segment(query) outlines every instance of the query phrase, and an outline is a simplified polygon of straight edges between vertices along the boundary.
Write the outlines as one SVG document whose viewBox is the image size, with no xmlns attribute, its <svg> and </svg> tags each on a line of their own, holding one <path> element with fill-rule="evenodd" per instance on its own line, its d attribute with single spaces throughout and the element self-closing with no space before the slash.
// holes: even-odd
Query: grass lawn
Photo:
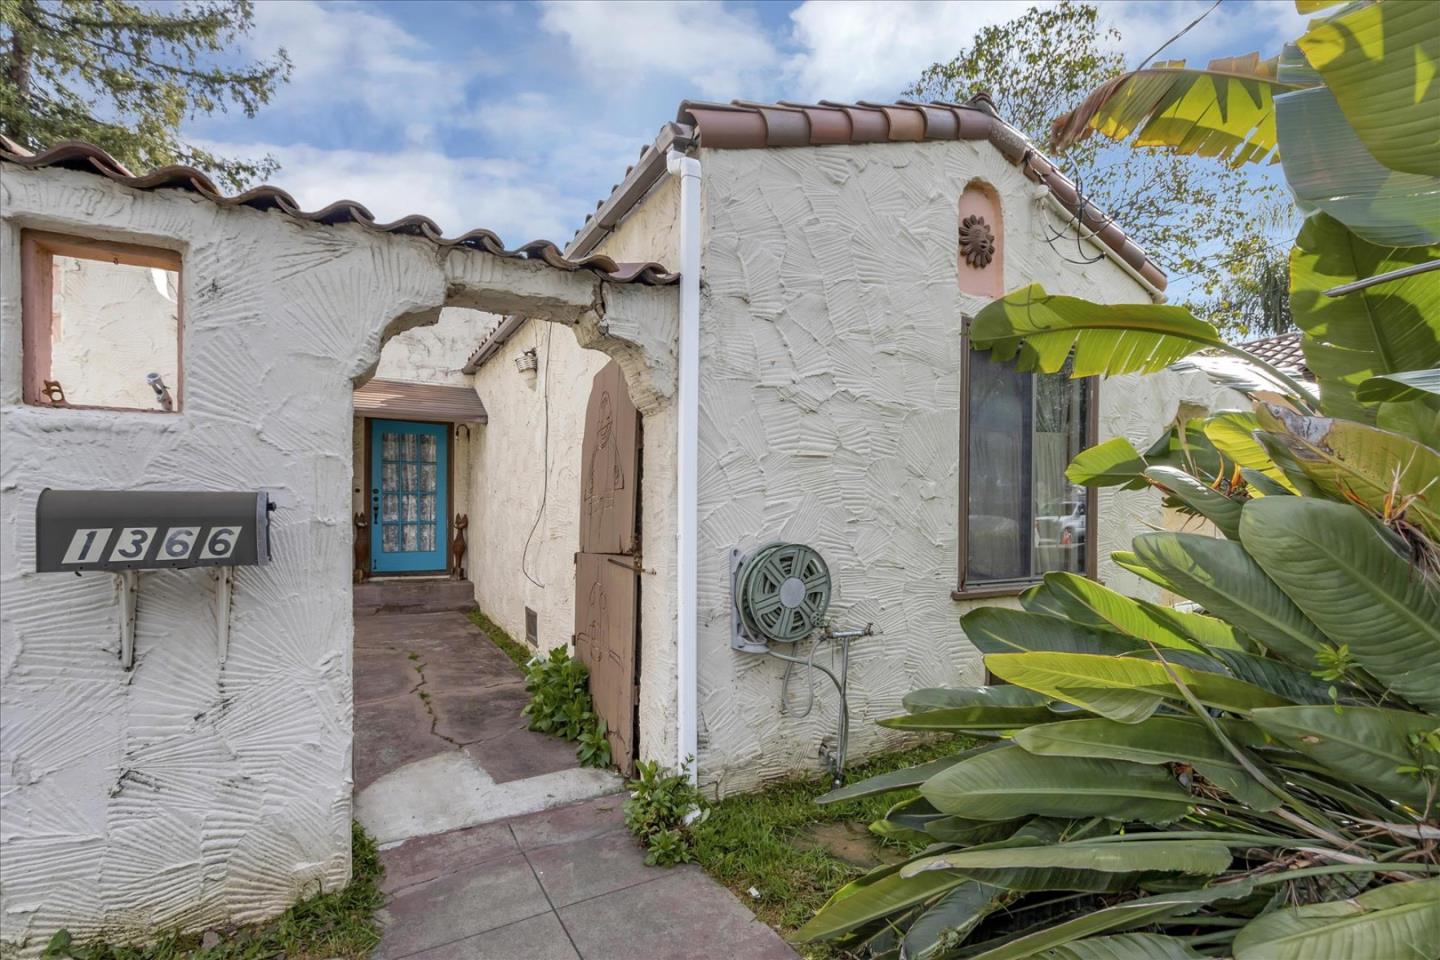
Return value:
<svg viewBox="0 0 1440 960">
<path fill-rule="evenodd" d="M 64 930 L 53 938 L 41 957 L 81 960 L 263 960 L 280 957 L 290 960 L 326 960 L 332 958 L 363 960 L 380 941 L 375 913 L 385 902 L 379 887 L 383 872 L 376 844 L 357 823 L 352 825 L 352 880 L 345 888 L 304 899 L 273 920 L 253 926 L 218 930 L 219 939 L 206 946 L 200 934 L 171 934 L 143 947 L 96 942 L 73 944 Z"/>
<path fill-rule="evenodd" d="M 498 648 L 523 669 L 529 661 L 536 656 L 536 650 L 515 640 L 504 630 L 487 617 L 484 613 L 477 609 L 469 611 L 467 615 L 470 621 L 484 633 Z"/>
<path fill-rule="evenodd" d="M 813 800 L 831 789 L 828 776 L 774 784 L 756 793 L 730 797 L 713 806 L 710 817 L 694 831 L 696 860 L 714 877 L 732 890 L 757 916 L 789 940 L 838 887 L 867 872 L 817 847 L 807 848 L 802 832 L 810 825 L 858 821 L 866 824 L 883 816 L 891 805 L 918 793 L 912 790 L 818 807 Z M 847 783 L 948 755 L 964 747 L 948 737 L 944 741 L 874 758 L 847 771 Z M 831 958 L 843 955 L 824 944 L 795 945 L 803 957 Z M 760 893 L 758 899 L 749 892 L 752 887 Z"/>
</svg>

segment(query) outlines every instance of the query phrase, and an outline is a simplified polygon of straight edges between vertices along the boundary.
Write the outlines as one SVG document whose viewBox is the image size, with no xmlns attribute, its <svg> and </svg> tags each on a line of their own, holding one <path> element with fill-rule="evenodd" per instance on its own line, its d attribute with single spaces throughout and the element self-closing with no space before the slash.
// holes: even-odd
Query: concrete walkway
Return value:
<svg viewBox="0 0 1440 960">
<path fill-rule="evenodd" d="M 624 827 L 621 794 L 435 837 L 409 841 L 383 853 L 389 902 L 382 915 L 386 932 L 375 958 L 441 960 L 791 960 L 796 956 L 772 929 L 757 920 L 739 900 L 693 865 L 665 869 L 644 866 L 642 851 Z"/>
<path fill-rule="evenodd" d="M 387 613 L 365 611 L 357 606 L 354 678 L 356 817 L 381 845 L 490 822 L 623 790 L 623 780 L 613 773 L 577 767 L 574 744 L 528 730 L 520 712 L 528 698 L 520 669 L 457 611 Z"/>
<path fill-rule="evenodd" d="M 572 744 L 527 730 L 519 711 L 527 700 L 520 670 L 457 611 L 395 605 L 376 600 L 372 589 L 356 605 L 354 774 L 357 818 L 380 843 L 386 871 L 383 941 L 374 954 L 376 960 L 490 960 L 727 958 L 765 960 L 796 957 L 789 947 L 729 892 L 694 866 L 666 869 L 644 866 L 643 853 L 623 825 L 623 781 L 613 773 L 578 768 Z"/>
</svg>

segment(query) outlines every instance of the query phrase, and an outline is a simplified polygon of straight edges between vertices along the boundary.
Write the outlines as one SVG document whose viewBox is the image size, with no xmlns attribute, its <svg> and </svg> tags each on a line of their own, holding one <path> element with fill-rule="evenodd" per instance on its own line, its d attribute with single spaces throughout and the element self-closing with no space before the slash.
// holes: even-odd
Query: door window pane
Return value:
<svg viewBox="0 0 1440 960">
<path fill-rule="evenodd" d="M 426 462 L 433 463 L 437 460 L 437 438 L 433 435 L 427 434 L 420 437 L 420 459 Z"/>
<path fill-rule="evenodd" d="M 382 550 L 385 552 L 398 552 L 400 548 L 400 528 L 395 525 L 391 525 L 387 524 L 382 527 Z"/>
<path fill-rule="evenodd" d="M 404 535 L 403 538 L 403 549 L 406 551 L 414 551 L 419 549 L 419 538 L 418 534 L 419 526 L 412 524 L 407 524 L 403 526 Z"/>
</svg>

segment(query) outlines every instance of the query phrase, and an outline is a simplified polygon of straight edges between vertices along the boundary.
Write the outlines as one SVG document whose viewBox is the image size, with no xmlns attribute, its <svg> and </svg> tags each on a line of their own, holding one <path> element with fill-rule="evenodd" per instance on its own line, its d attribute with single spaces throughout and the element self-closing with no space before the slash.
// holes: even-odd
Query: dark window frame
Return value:
<svg viewBox="0 0 1440 960">
<path fill-rule="evenodd" d="M 957 584 L 951 595 L 953 600 L 971 600 L 1015 596 L 1041 581 L 1043 576 L 1004 581 L 987 581 L 973 585 L 967 583 L 970 510 L 970 395 L 973 350 L 969 334 L 969 318 L 965 318 L 962 329 L 960 374 L 961 380 L 959 416 L 959 494 Z M 1090 486 L 1085 493 L 1086 526 L 1083 575 L 1091 579 L 1097 578 L 1099 529 L 1098 490 Z M 1086 407 L 1084 449 L 1099 441 L 1099 377 L 1086 378 Z M 1030 452 L 1025 467 L 1027 471 L 1033 469 L 1033 439 L 1026 447 Z"/>
</svg>

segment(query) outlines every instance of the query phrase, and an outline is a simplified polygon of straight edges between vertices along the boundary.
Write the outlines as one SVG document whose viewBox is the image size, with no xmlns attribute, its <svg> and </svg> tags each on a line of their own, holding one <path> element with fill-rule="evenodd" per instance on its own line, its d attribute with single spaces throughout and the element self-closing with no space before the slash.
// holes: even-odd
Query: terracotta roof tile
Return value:
<svg viewBox="0 0 1440 960">
<path fill-rule="evenodd" d="M 0 160 L 28 168 L 60 167 L 99 175 L 115 182 L 138 190 L 183 189 L 222 206 L 244 206 L 263 211 L 277 211 L 294 219 L 330 226 L 352 222 L 374 232 L 422 237 L 442 247 L 466 247 L 504 258 L 538 260 L 553 268 L 570 272 L 586 270 L 612 282 L 663 285 L 674 284 L 679 277 L 657 263 L 621 263 L 601 254 L 568 259 L 555 244 L 548 241 L 533 241 L 513 250 L 507 249 L 496 233 L 477 228 L 455 238 L 446 238 L 435 221 L 421 215 L 411 215 L 381 224 L 365 206 L 352 200 L 339 200 L 317 211 L 305 212 L 288 192 L 268 184 L 226 197 L 203 172 L 187 166 L 167 166 L 137 176 L 96 145 L 75 141 L 63 142 L 37 154 L 0 135 Z"/>
<path fill-rule="evenodd" d="M 1314 379 L 1307 366 L 1303 351 L 1301 333 L 1292 332 L 1239 344 L 1241 348 L 1246 350 L 1290 376 Z"/>
</svg>

